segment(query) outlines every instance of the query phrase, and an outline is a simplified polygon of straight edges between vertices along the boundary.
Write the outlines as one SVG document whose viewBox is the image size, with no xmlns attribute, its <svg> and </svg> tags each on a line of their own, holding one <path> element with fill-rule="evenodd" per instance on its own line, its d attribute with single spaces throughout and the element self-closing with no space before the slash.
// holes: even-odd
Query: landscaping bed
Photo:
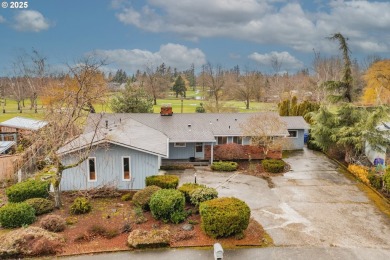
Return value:
<svg viewBox="0 0 390 260">
<path fill-rule="evenodd" d="M 55 210 L 50 214 L 59 215 L 66 219 L 67 225 L 64 231 L 57 233 L 65 238 L 65 243 L 61 252 L 56 255 L 70 255 L 97 252 L 112 251 L 133 250 L 126 244 L 131 230 L 138 230 L 150 232 L 163 229 L 169 231 L 169 247 L 196 247 L 211 246 L 217 242 L 221 243 L 224 247 L 233 248 L 243 246 L 268 246 L 272 244 L 272 240 L 266 235 L 260 224 L 251 219 L 248 227 L 244 232 L 244 237 L 241 239 L 234 237 L 218 239 L 214 239 L 206 235 L 201 229 L 201 221 L 199 213 L 194 213 L 183 222 L 179 224 L 165 223 L 159 220 L 154 219 L 150 211 L 146 211 L 142 213 L 134 211 L 135 207 L 131 201 L 122 201 L 120 197 L 108 198 L 94 198 L 90 200 L 92 207 L 92 211 L 86 214 L 74 215 L 70 214 L 70 207 L 75 197 L 71 194 L 64 193 L 62 197 L 63 201 L 63 208 Z M 48 214 L 36 217 L 38 218 L 31 226 L 39 226 L 39 221 Z M 186 203 L 186 210 L 191 210 L 196 212 L 194 206 Z M 188 231 L 183 230 L 183 225 L 191 223 L 187 227 L 193 227 L 193 229 Z M 0 234 L 4 234 L 10 230 L 0 228 Z"/>
</svg>

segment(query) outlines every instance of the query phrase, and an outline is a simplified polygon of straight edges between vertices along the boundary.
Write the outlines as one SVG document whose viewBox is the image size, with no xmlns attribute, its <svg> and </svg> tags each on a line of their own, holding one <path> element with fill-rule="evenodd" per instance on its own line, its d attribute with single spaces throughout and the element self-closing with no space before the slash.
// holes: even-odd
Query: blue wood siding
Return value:
<svg viewBox="0 0 390 260">
<path fill-rule="evenodd" d="M 169 143 L 169 155 L 168 159 L 188 159 L 195 156 L 195 143 L 186 143 L 186 147 L 174 147 L 174 143 Z"/>
<path fill-rule="evenodd" d="M 304 130 L 302 129 L 289 129 L 287 130 L 297 131 L 298 136 L 295 138 L 286 138 L 287 140 L 286 144 L 284 146 L 284 150 L 299 150 L 304 148 Z"/>
<path fill-rule="evenodd" d="M 159 167 L 159 160 L 158 156 L 145 153 L 116 145 L 111 145 L 107 148 L 99 148 L 95 151 L 91 152 L 90 157 L 96 157 L 96 181 L 92 182 L 88 181 L 88 175 L 87 160 L 77 167 L 65 170 L 63 173 L 63 177 L 61 183 L 61 190 L 82 190 L 100 187 L 104 185 L 111 185 L 115 186 L 119 189 L 141 189 L 145 187 L 145 177 L 157 174 Z M 129 181 L 124 181 L 123 178 L 122 159 L 124 157 L 130 157 L 131 177 L 133 180 L 133 184 Z M 77 159 L 68 154 L 62 161 L 66 164 Z"/>
</svg>

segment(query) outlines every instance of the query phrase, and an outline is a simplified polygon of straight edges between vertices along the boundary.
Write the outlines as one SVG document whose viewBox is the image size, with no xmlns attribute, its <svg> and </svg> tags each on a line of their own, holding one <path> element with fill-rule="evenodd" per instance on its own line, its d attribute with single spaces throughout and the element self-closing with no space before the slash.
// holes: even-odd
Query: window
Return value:
<svg viewBox="0 0 390 260">
<path fill-rule="evenodd" d="M 227 137 L 225 136 L 218 136 L 220 137 L 216 137 L 217 142 L 217 146 L 218 145 L 226 144 L 227 142 Z"/>
<path fill-rule="evenodd" d="M 88 181 L 96 181 L 96 158 L 88 158 L 88 173 L 89 171 Z"/>
<path fill-rule="evenodd" d="M 182 142 L 176 142 L 175 144 L 174 142 L 174 147 L 186 147 L 186 143 Z"/>
<path fill-rule="evenodd" d="M 204 152 L 203 151 L 203 143 L 196 143 L 195 146 L 195 152 L 200 153 Z"/>
<path fill-rule="evenodd" d="M 288 130 L 289 135 L 288 138 L 297 138 L 298 136 L 298 131 L 296 130 Z"/>
<path fill-rule="evenodd" d="M 131 180 L 130 162 L 130 157 L 122 157 L 122 162 L 123 176 L 123 180 L 127 181 Z"/>
<path fill-rule="evenodd" d="M 234 136 L 233 139 L 233 143 L 240 144 L 242 144 L 242 137 L 240 136 Z"/>
</svg>

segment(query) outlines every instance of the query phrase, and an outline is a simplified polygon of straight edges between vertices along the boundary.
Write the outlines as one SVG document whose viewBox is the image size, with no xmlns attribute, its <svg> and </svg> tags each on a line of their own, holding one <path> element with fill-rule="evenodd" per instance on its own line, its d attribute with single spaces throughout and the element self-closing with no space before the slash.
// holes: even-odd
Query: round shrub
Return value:
<svg viewBox="0 0 390 260">
<path fill-rule="evenodd" d="M 28 204 L 24 202 L 20 202 L 22 203 L 9 203 L 4 206 L 0 208 L 0 225 L 5 228 L 9 228 L 20 227 L 24 225 L 28 225 L 33 223 L 36 219 L 35 215 L 35 211 L 33 207 Z"/>
<path fill-rule="evenodd" d="M 184 195 L 187 202 L 190 202 L 190 192 L 198 188 L 205 187 L 206 187 L 205 185 L 194 183 L 186 183 L 184 184 L 178 188 L 179 192 L 180 190 Z"/>
<path fill-rule="evenodd" d="M 71 215 L 72 214 L 83 214 L 87 213 L 91 211 L 92 207 L 88 199 L 84 197 L 79 197 L 77 198 L 76 198 L 70 208 Z"/>
<path fill-rule="evenodd" d="M 25 201 L 25 202 L 34 208 L 35 212 L 36 216 L 50 212 L 54 210 L 54 202 L 50 200 L 43 198 L 32 198 Z"/>
<path fill-rule="evenodd" d="M 245 202 L 233 197 L 228 198 L 224 197 L 206 201 L 200 204 L 200 212 L 202 224 L 201 225 L 204 232 L 208 235 L 214 238 L 222 237 L 226 237 L 242 233 L 248 226 L 250 217 L 250 209 Z"/>
<path fill-rule="evenodd" d="M 264 159 L 266 160 L 262 160 L 262 162 L 261 162 L 263 167 L 266 172 L 276 173 L 280 173 L 284 171 L 285 165 L 284 161 L 280 160 L 270 159 Z"/>
<path fill-rule="evenodd" d="M 178 223 L 182 222 L 186 216 L 184 208 L 185 204 L 185 197 L 180 191 L 172 189 L 161 189 L 154 193 L 149 203 L 150 207 L 153 217 L 157 219 L 161 219 L 165 222 L 172 221 L 170 222 Z"/>
<path fill-rule="evenodd" d="M 154 176 L 150 176 L 146 177 L 145 182 L 146 182 L 146 186 L 150 186 L 154 185 L 159 187 L 163 189 L 176 189 L 178 185 L 179 181 L 179 179 L 177 176 L 173 175 L 152 175 Z"/>
<path fill-rule="evenodd" d="M 134 204 L 135 205 L 140 207 L 145 210 L 148 210 L 149 208 L 149 203 L 151 198 L 154 193 L 161 189 L 160 187 L 152 185 L 153 186 L 148 186 L 141 190 L 135 193 L 132 200 Z"/>
<path fill-rule="evenodd" d="M 66 227 L 66 223 L 65 219 L 58 215 L 47 215 L 42 218 L 39 223 L 40 227 L 49 231 L 54 232 L 59 232 L 63 231 Z"/>
<path fill-rule="evenodd" d="M 238 166 L 239 165 L 235 162 L 227 161 L 221 161 L 219 162 L 213 162 L 211 166 L 211 169 L 214 171 L 233 171 L 237 170 Z"/>
<path fill-rule="evenodd" d="M 216 189 L 208 187 L 200 187 L 202 188 L 198 188 L 191 191 L 189 195 L 191 204 L 196 205 L 194 206 L 199 206 L 201 202 L 202 202 L 214 199 L 218 197 L 218 193 Z"/>
<path fill-rule="evenodd" d="M 50 183 L 46 181 L 31 180 L 28 180 L 21 182 L 14 185 L 6 189 L 6 193 L 9 202 L 21 202 L 31 198 L 47 198 L 49 194 L 49 189 Z"/>
</svg>

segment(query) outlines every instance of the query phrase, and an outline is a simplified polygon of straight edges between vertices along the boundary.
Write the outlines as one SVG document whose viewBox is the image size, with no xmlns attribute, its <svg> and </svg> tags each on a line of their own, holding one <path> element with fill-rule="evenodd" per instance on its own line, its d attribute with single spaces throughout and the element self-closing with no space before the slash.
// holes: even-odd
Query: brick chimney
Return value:
<svg viewBox="0 0 390 260">
<path fill-rule="evenodd" d="M 160 115 L 163 116 L 172 116 L 173 114 L 172 108 L 171 104 L 163 104 L 161 107 Z"/>
</svg>

